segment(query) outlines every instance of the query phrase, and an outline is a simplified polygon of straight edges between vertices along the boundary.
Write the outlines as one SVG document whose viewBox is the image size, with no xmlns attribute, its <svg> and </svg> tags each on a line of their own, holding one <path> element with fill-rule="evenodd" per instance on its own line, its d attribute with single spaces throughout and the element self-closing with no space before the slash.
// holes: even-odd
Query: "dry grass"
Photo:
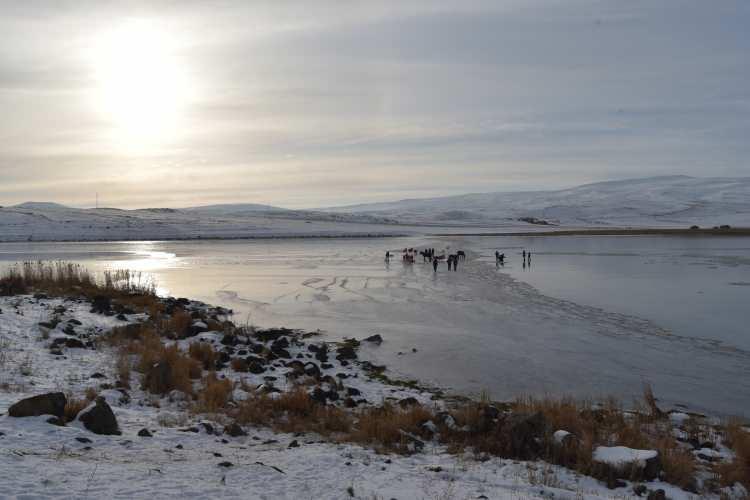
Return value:
<svg viewBox="0 0 750 500">
<path fill-rule="evenodd" d="M 118 355 L 116 363 L 116 371 L 119 381 L 123 388 L 130 389 L 131 371 L 131 362 L 130 357 L 126 352 L 122 352 Z"/>
<path fill-rule="evenodd" d="M 229 413 L 240 423 L 269 426 L 282 432 L 315 432 L 324 436 L 338 435 L 348 432 L 352 425 L 352 416 L 340 408 L 320 405 L 313 401 L 304 389 L 300 387 L 274 397 L 266 394 L 256 395 L 240 403 L 237 409 Z"/>
<path fill-rule="evenodd" d="M 98 395 L 98 391 L 94 388 L 92 387 L 88 387 L 85 392 L 85 396 L 86 400 L 90 402 L 95 400 Z"/>
<path fill-rule="evenodd" d="M 98 277 L 92 274 L 83 265 L 62 261 L 37 261 L 18 263 L 4 271 L 0 278 L 0 295 L 13 295 L 33 293 L 43 293 L 54 296 L 73 296 L 91 299 L 102 296 L 108 298 L 118 304 L 142 311 L 146 310 L 156 304 L 155 283 L 143 274 L 126 270 L 106 270 Z"/>
<path fill-rule="evenodd" d="M 155 394 L 165 394 L 175 389 L 193 395 L 193 381 L 201 378 L 203 372 L 202 363 L 182 351 L 175 345 L 165 346 L 161 338 L 151 326 L 143 324 L 136 328 L 124 328 L 114 329 L 108 339 L 110 343 L 119 347 L 118 374 L 122 382 L 126 383 L 130 380 L 131 358 L 135 358 L 134 369 L 141 374 L 141 388 Z"/>
<path fill-rule="evenodd" d="M 434 418 L 433 413 L 428 409 L 420 405 L 416 405 L 403 409 L 386 403 L 382 406 L 363 410 L 356 414 L 356 424 L 348 437 L 349 440 L 359 443 L 372 446 L 382 451 L 392 451 L 400 453 L 409 453 L 409 440 L 404 433 L 420 436 L 423 431 L 421 425 Z"/>
<path fill-rule="evenodd" d="M 64 422 L 70 422 L 74 421 L 76 417 L 80 412 L 90 404 L 90 401 L 84 398 L 79 399 L 77 398 L 68 397 L 67 400 L 64 411 Z"/>
<path fill-rule="evenodd" d="M 724 427 L 724 434 L 725 444 L 733 450 L 736 456 L 732 462 L 717 464 L 715 468 L 722 486 L 730 486 L 738 482 L 750 490 L 750 431 L 746 430 L 741 420 L 737 419 L 730 419 Z"/>
<path fill-rule="evenodd" d="M 232 393 L 233 385 L 231 381 L 227 379 L 219 379 L 213 371 L 203 378 L 201 387 L 197 395 L 198 402 L 195 411 L 203 413 L 214 413 L 226 407 Z"/>
<path fill-rule="evenodd" d="M 177 338 L 185 338 L 191 325 L 192 325 L 193 320 L 190 314 L 183 310 L 176 310 L 162 327 L 165 331 L 173 335 Z"/>
<path fill-rule="evenodd" d="M 193 381 L 199 379 L 202 374 L 202 367 L 197 361 L 186 355 L 175 345 L 165 347 L 160 343 L 160 347 L 155 349 L 145 349 L 140 354 L 140 358 L 137 369 L 142 375 L 141 385 L 143 389 L 156 394 L 165 394 L 173 390 L 177 390 L 193 395 Z"/>
<path fill-rule="evenodd" d="M 230 365 L 233 370 L 237 372 L 248 372 L 248 365 L 247 361 L 243 358 L 231 358 Z"/>
<path fill-rule="evenodd" d="M 195 342 L 190 344 L 188 352 L 190 357 L 201 363 L 204 370 L 212 370 L 215 368 L 216 364 L 217 355 L 211 344 L 200 342 Z"/>
</svg>

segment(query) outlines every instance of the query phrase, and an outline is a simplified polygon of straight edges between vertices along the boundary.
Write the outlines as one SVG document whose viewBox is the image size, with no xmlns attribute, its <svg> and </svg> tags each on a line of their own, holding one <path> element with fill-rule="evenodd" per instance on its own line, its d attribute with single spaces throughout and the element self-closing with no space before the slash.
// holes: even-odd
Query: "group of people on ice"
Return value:
<svg viewBox="0 0 750 500">
<path fill-rule="evenodd" d="M 444 251 L 439 256 L 434 248 L 428 248 L 423 250 L 419 250 L 415 248 L 404 248 L 402 252 L 402 261 L 406 264 L 411 264 L 415 263 L 417 256 L 421 255 L 424 263 L 431 262 L 433 266 L 433 270 L 437 273 L 439 261 L 446 261 L 449 270 L 457 271 L 458 262 L 466 259 L 465 251 L 459 250 L 454 254 L 446 255 Z M 524 269 L 531 264 L 531 251 L 522 250 L 523 266 Z M 506 255 L 495 250 L 495 258 L 496 266 L 504 266 Z M 387 251 L 385 257 L 386 262 L 390 262 L 392 255 L 390 251 Z"/>
<path fill-rule="evenodd" d="M 404 248 L 402 252 L 402 261 L 406 264 L 411 264 L 415 263 L 417 256 L 421 255 L 424 263 L 431 262 L 436 273 L 440 261 L 446 261 L 449 270 L 457 271 L 457 267 L 459 260 L 465 260 L 466 256 L 465 251 L 459 250 L 454 254 L 446 255 L 444 251 L 439 256 L 434 248 L 428 248 L 420 251 L 414 248 Z M 385 257 L 386 262 L 390 262 L 392 255 L 390 251 L 387 251 Z"/>
</svg>

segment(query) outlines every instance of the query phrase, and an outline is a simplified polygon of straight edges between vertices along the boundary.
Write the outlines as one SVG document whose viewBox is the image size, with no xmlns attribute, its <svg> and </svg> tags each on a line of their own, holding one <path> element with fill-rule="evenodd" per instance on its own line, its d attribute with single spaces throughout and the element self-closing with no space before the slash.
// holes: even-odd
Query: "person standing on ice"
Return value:
<svg viewBox="0 0 750 500">
<path fill-rule="evenodd" d="M 438 261 L 437 259 L 433 259 L 432 264 L 433 264 L 433 268 L 434 272 L 437 272 L 438 265 Z"/>
</svg>

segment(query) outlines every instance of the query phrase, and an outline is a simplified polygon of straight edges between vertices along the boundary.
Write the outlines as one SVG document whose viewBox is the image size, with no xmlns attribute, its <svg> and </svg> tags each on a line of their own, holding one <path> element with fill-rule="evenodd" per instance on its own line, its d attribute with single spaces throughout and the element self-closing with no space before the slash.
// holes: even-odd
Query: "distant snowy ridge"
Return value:
<svg viewBox="0 0 750 500">
<path fill-rule="evenodd" d="M 218 238 L 373 236 L 451 231 L 513 231 L 557 227 L 676 227 L 728 225 L 750 228 L 750 178 L 696 178 L 684 176 L 670 176 L 595 183 L 556 191 L 502 192 L 407 200 L 312 210 L 295 210 L 260 204 L 229 204 L 182 208 L 154 208 L 127 210 L 112 208 L 78 209 L 48 202 L 30 202 L 0 209 L 0 241 L 72 241 Z"/>
<path fill-rule="evenodd" d="M 708 225 L 728 224 L 750 226 L 750 177 L 734 178 L 699 178 L 684 176 L 664 176 L 587 184 L 573 188 L 553 191 L 505 192 L 482 193 L 423 199 L 409 199 L 393 202 L 325 208 L 329 211 L 384 216 L 412 223 L 455 222 L 496 223 L 524 218 L 535 218 L 566 226 L 671 226 L 680 227 L 691 224 Z"/>
<path fill-rule="evenodd" d="M 203 207 L 185 209 L 155 208 L 127 210 L 113 208 L 77 209 L 51 203 L 25 203 L 12 207 L 0 208 L 0 242 L 27 241 L 93 241 L 116 240 L 146 240 L 220 238 L 377 236 L 403 234 L 405 230 L 386 218 L 364 214 L 337 214 L 318 212 L 290 210 L 256 205 L 242 205 Z"/>
</svg>

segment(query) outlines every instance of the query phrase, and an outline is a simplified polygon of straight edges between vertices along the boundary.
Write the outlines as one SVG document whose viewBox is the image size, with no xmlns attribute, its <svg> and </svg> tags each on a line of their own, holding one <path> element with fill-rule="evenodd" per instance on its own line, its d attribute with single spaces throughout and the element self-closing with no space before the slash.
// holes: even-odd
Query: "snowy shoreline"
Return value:
<svg viewBox="0 0 750 500">
<path fill-rule="evenodd" d="M 449 453 L 438 441 L 422 440 L 421 452 L 407 455 L 379 454 L 364 446 L 322 440 L 313 433 L 291 434 L 248 425 L 245 436 L 229 437 L 217 429 L 227 428 L 228 420 L 188 412 L 185 400 L 175 395 L 160 398 L 136 387 L 126 390 L 110 383 L 117 378 L 111 350 L 94 342 L 112 328 L 144 320 L 143 314 L 91 312 L 88 301 L 28 296 L 0 297 L 0 333 L 6 355 L 1 370 L 0 411 L 23 397 L 61 389 L 75 395 L 100 384 L 100 394 L 113 409 L 123 434 L 115 436 L 96 436 L 76 422 L 66 427 L 54 427 L 41 418 L 18 419 L 0 415 L 0 459 L 9 479 L 2 494 L 19 495 L 32 492 L 39 498 L 70 496 L 93 497 L 116 494 L 136 498 L 156 492 L 161 497 L 177 497 L 187 492 L 199 496 L 278 498 L 298 498 L 301 491 L 327 498 L 602 498 L 631 496 L 640 482 L 620 481 L 607 486 L 594 479 L 539 460 L 523 461 Z M 389 400 L 398 405 L 425 404 L 445 408 L 449 401 L 415 384 L 367 377 L 354 353 L 347 352 L 316 367 L 340 380 L 368 404 Z M 307 360 L 318 357 L 318 352 L 308 348 L 310 341 L 321 347 L 320 338 L 284 331 L 260 335 L 282 359 L 269 362 L 263 371 L 237 373 L 226 367 L 220 375 L 243 384 L 234 390 L 232 398 L 240 404 L 248 387 L 276 391 L 291 387 L 279 371 L 285 366 L 297 369 L 293 362 L 284 362 L 282 358 Z M 189 338 L 175 342 L 184 351 L 192 341 L 213 345 L 218 350 L 227 347 L 225 335 L 210 329 L 210 320 L 203 319 L 226 311 L 183 299 L 159 299 L 184 305 L 196 315 Z M 645 491 L 663 490 L 669 498 L 690 498 L 691 494 L 658 480 L 646 482 Z M 706 463 L 732 454 L 718 442 L 715 449 L 699 449 Z M 343 404 L 330 381 L 323 383 L 322 399 L 330 404 Z M 674 411 L 669 417 L 676 430 L 690 415 Z M 600 450 L 597 454 L 619 460 L 627 450 Z M 639 461 L 656 453 L 633 451 Z M 738 489 L 722 491 L 741 499 L 742 490 Z M 557 431 L 554 439 L 564 441 L 566 431 Z M 98 473 L 109 478 L 105 482 L 93 480 Z M 284 337 L 291 340 L 275 347 L 276 341 Z M 38 468 L 45 470 L 41 482 L 36 475 Z M 230 350 L 244 349 L 243 342 Z M 141 437 L 144 428 L 152 437 Z"/>
</svg>

